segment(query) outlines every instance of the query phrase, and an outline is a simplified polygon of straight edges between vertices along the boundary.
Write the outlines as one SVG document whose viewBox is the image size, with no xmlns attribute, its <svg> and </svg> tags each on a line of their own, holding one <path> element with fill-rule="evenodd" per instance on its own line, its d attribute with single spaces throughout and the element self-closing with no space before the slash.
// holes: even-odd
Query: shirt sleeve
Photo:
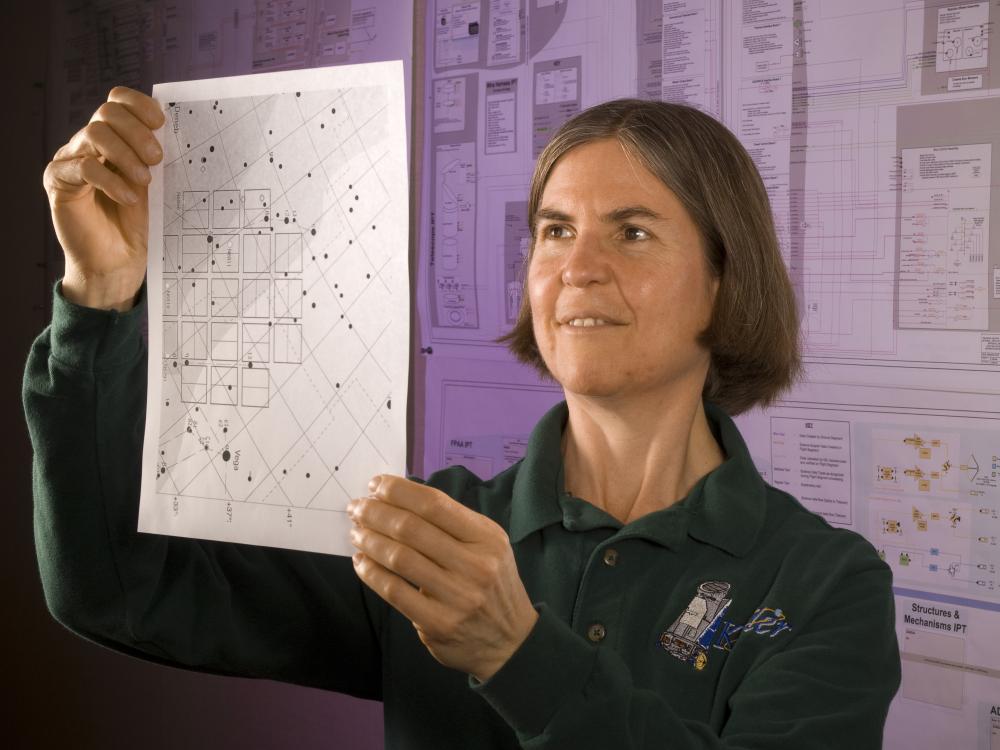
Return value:
<svg viewBox="0 0 1000 750">
<path fill-rule="evenodd" d="M 125 313 L 87 309 L 65 300 L 57 284 L 51 325 L 36 339 L 29 354 L 23 384 L 23 401 L 33 449 L 34 527 L 38 564 L 47 605 L 55 618 L 75 633 L 109 648 L 144 659 L 207 672 L 276 679 L 376 699 L 382 698 L 380 636 L 386 609 L 357 579 L 350 558 L 246 545 L 137 533 L 141 457 L 145 413 L 147 357 L 142 331 L 145 308 L 144 290 L 136 307 Z"/>
<path fill-rule="evenodd" d="M 878 750 L 882 745 L 882 734 L 890 701 L 898 688 L 900 676 L 890 572 L 872 553 L 841 575 L 831 575 L 822 585 L 829 591 L 822 608 L 777 650 L 755 661 L 732 692 L 720 720 L 721 732 L 708 724 L 682 718 L 659 693 L 634 685 L 627 663 L 611 649 L 590 644 L 540 604 L 537 624 L 520 649 L 491 679 L 481 683 L 470 677 L 470 685 L 511 725 L 524 749 L 669 748 L 673 750 L 753 748 L 757 750 L 807 750 L 811 748 L 852 748 Z"/>
</svg>

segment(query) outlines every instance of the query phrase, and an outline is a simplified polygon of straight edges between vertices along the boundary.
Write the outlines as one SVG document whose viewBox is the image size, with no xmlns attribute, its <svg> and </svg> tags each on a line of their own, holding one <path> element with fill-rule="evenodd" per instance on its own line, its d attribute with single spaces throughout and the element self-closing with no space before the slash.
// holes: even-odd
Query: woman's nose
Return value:
<svg viewBox="0 0 1000 750">
<path fill-rule="evenodd" d="M 591 233 L 581 232 L 573 241 L 570 251 L 565 255 L 561 271 L 562 282 L 567 286 L 578 287 L 584 287 L 590 284 L 605 283 L 610 277 L 610 269 L 608 265 L 608 259 L 600 238 Z"/>
</svg>

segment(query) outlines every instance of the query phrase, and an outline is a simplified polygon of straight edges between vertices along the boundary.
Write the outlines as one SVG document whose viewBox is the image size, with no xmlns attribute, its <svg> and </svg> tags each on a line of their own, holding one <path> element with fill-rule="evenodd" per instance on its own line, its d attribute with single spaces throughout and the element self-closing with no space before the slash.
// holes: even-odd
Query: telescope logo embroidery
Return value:
<svg viewBox="0 0 1000 750">
<path fill-rule="evenodd" d="M 784 613 L 780 608 L 758 607 L 746 623 L 738 623 L 722 618 L 733 601 L 728 596 L 731 586 L 728 582 L 711 581 L 700 584 L 697 592 L 685 610 L 659 638 L 659 645 L 677 659 L 692 664 L 695 669 L 701 671 L 707 666 L 709 649 L 729 651 L 742 633 L 751 633 L 772 638 L 792 629 Z"/>
</svg>

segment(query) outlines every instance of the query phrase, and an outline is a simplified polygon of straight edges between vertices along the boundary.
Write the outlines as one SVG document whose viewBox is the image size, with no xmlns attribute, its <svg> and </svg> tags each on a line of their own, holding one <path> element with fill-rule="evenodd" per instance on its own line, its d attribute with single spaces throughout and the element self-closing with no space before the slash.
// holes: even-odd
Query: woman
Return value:
<svg viewBox="0 0 1000 750">
<path fill-rule="evenodd" d="M 157 104 L 137 92 L 116 88 L 90 124 L 57 153 L 45 176 L 54 222 L 68 261 L 50 327 L 34 345 L 25 379 L 25 404 L 36 453 L 36 535 L 47 600 L 54 616 L 76 632 L 120 651 L 201 670 L 284 680 L 384 700 L 388 748 L 877 747 L 899 674 L 889 570 L 863 538 L 828 524 L 761 480 L 729 416 L 773 399 L 798 373 L 794 300 L 781 262 L 763 186 L 746 152 L 722 126 L 690 107 L 628 100 L 598 105 L 565 124 L 538 160 L 528 206 L 533 236 L 522 313 L 508 340 L 514 353 L 563 385 L 567 397 L 535 427 L 524 460 L 487 482 L 456 466 L 434 474 L 425 484 L 387 475 L 373 478 L 369 496 L 351 502 L 355 559 L 136 533 L 146 355 L 138 327 L 143 301 L 147 168 L 161 157 L 151 131 L 163 123 Z"/>
</svg>

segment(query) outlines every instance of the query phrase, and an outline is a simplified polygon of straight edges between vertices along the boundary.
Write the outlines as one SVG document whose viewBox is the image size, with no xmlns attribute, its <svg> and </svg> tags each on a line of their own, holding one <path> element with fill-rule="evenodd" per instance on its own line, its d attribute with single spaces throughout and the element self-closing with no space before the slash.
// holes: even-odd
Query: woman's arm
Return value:
<svg viewBox="0 0 1000 750">
<path fill-rule="evenodd" d="M 34 452 L 35 535 L 40 573 L 48 606 L 60 623 L 94 642 L 143 658 L 211 672 L 271 678 L 378 699 L 382 693 L 379 633 L 385 607 L 359 583 L 348 558 L 236 544 L 191 540 L 137 532 L 141 450 L 145 412 L 146 352 L 140 329 L 144 301 L 126 313 L 90 309 L 68 302 L 57 289 L 52 325 L 36 339 L 29 356 L 23 387 L 24 405 Z"/>
</svg>

